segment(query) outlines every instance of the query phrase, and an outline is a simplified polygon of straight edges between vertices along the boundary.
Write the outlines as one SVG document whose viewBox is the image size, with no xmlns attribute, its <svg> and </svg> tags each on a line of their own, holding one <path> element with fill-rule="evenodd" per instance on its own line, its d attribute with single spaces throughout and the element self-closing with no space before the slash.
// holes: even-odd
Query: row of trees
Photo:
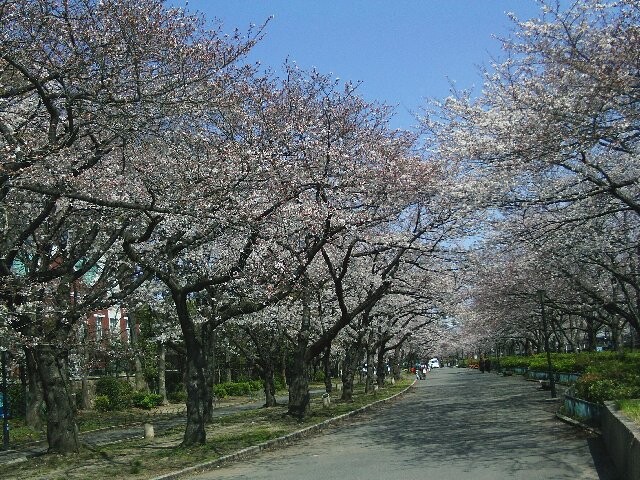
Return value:
<svg viewBox="0 0 640 480">
<path fill-rule="evenodd" d="M 389 129 L 390 108 L 358 97 L 357 86 L 285 65 L 283 75 L 260 74 L 243 60 L 266 26 L 231 36 L 209 29 L 203 18 L 165 7 L 160 0 L 65 1 L 7 0 L 0 4 L 0 147 L 3 153 L 0 174 L 0 288 L 3 347 L 23 351 L 45 394 L 49 447 L 62 453 L 79 449 L 67 379 L 67 352 L 86 313 L 116 303 L 133 312 L 144 310 L 163 320 L 156 327 L 158 339 L 184 350 L 187 417 L 184 445 L 203 443 L 211 408 L 216 336 L 223 334 L 261 369 L 269 404 L 273 399 L 273 377 L 285 349 L 289 356 L 289 414 L 303 418 L 309 408 L 309 365 L 341 352 L 346 392 L 362 362 L 380 365 L 403 345 L 440 344 L 440 353 L 508 342 L 539 343 L 552 331 L 562 343 L 576 347 L 584 331 L 592 336 L 605 324 L 613 334 L 627 328 L 640 331 L 638 106 L 640 2 L 583 0 L 563 11 L 556 2 L 542 2 L 540 19 L 516 23 L 513 36 L 503 41 L 506 60 L 491 66 L 479 96 L 462 91 L 430 107 L 422 119 L 420 135 Z M 541 328 L 541 305 L 550 319 L 551 331 Z M 432 328 L 437 318 L 446 318 L 447 332 Z M 469 254 L 469 238 L 475 237 L 478 250 Z"/>
<path fill-rule="evenodd" d="M 640 330 L 640 183 L 640 99 L 639 95 L 640 77 L 640 3 L 634 0 L 611 1 L 583 0 L 564 11 L 557 2 L 543 2 L 540 19 L 517 23 L 515 35 L 503 41 L 506 60 L 495 64 L 486 73 L 483 91 L 477 99 L 461 93 L 434 107 L 425 118 L 424 127 L 438 148 L 438 154 L 466 162 L 468 174 L 487 210 L 487 232 L 474 262 L 474 277 L 461 304 L 461 315 L 469 319 L 466 342 L 484 350 L 502 342 L 541 346 L 544 335 L 554 335 L 557 343 L 575 350 L 585 344 L 595 349 L 595 334 L 606 327 L 618 347 L 622 345 L 621 332 L 629 331 L 636 336 Z M 540 312 L 543 305 L 551 327 L 544 333 Z"/>
<path fill-rule="evenodd" d="M 68 353 L 87 312 L 119 303 L 132 312 L 145 307 L 167 323 L 157 335 L 177 340 L 184 350 L 188 416 L 183 445 L 205 443 L 205 424 L 212 412 L 212 359 L 216 332 L 233 321 L 237 344 L 253 351 L 270 394 L 279 339 L 285 334 L 292 346 L 289 413 L 302 418 L 309 408 L 308 369 L 314 359 L 329 352 L 339 336 L 345 347 L 345 365 L 361 364 L 363 353 L 378 354 L 378 362 L 442 314 L 446 290 L 453 289 L 457 261 L 452 256 L 456 240 L 466 233 L 472 211 L 457 186 L 455 166 L 419 155 L 415 135 L 389 129 L 390 108 L 360 99 L 353 84 L 342 84 L 324 75 L 286 66 L 283 78 L 260 74 L 242 59 L 263 33 L 261 28 L 231 37 L 208 28 L 204 18 L 166 7 L 158 0 L 65 1 L 6 0 L 0 4 L 0 213 L 1 336 L 4 348 L 23 351 L 46 403 L 49 450 L 69 453 L 79 449 L 68 379 Z"/>
</svg>

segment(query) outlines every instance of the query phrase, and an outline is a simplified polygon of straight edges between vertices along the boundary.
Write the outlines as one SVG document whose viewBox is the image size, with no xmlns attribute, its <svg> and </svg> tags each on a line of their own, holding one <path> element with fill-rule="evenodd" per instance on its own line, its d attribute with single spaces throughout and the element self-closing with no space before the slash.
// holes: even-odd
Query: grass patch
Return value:
<svg viewBox="0 0 640 480">
<path fill-rule="evenodd" d="M 331 405 L 325 409 L 320 398 L 312 398 L 310 415 L 302 422 L 285 414 L 286 406 L 249 410 L 219 417 L 207 427 L 207 441 L 205 445 L 186 448 L 180 446 L 185 427 L 178 427 L 148 440 L 141 439 L 121 442 L 97 448 L 84 448 L 80 454 L 67 456 L 45 455 L 20 464 L 12 465 L 0 472 L 0 478 L 23 479 L 55 479 L 76 480 L 90 478 L 94 480 L 145 479 L 196 464 L 211 461 L 244 448 L 262 443 L 359 408 L 376 400 L 390 397 L 408 386 L 412 382 L 407 379 L 372 394 L 364 394 L 363 385 L 356 388 L 353 402 L 340 402 L 337 391 L 332 394 Z M 135 411 L 124 417 L 125 412 L 111 412 L 111 424 L 124 424 L 128 420 L 143 420 Z M 84 423 L 85 427 L 109 424 L 109 418 L 100 417 Z"/>
<path fill-rule="evenodd" d="M 620 400 L 616 402 L 617 408 L 639 425 L 640 425 L 640 399 L 632 399 L 630 400 Z"/>
</svg>

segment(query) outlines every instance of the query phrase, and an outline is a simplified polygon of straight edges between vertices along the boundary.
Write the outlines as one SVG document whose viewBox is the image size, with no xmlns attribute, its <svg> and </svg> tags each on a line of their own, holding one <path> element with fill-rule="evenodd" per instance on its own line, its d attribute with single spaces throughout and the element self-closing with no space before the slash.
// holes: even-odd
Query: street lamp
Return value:
<svg viewBox="0 0 640 480">
<path fill-rule="evenodd" d="M 551 391 L 551 397 L 556 398 L 556 393 L 555 376 L 553 371 L 550 351 L 549 346 L 549 337 L 545 312 L 544 306 L 545 290 L 537 290 L 541 306 L 541 315 L 543 331 L 544 341 L 544 346 L 546 354 L 547 360 L 548 373 Z"/>
</svg>

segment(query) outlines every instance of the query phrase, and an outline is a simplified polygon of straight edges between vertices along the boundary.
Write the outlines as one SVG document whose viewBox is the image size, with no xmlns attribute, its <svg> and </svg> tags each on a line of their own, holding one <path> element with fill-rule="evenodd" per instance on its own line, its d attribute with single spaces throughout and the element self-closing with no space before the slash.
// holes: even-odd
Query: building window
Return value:
<svg viewBox="0 0 640 480">
<path fill-rule="evenodd" d="M 114 334 L 119 333 L 120 329 L 118 318 L 114 316 L 110 316 L 109 319 L 109 323 L 110 333 Z"/>
<path fill-rule="evenodd" d="M 103 326 L 102 322 L 105 317 L 105 315 L 101 314 L 96 314 L 94 315 L 95 319 L 95 324 L 96 326 L 95 331 L 96 337 L 96 341 L 101 341 L 103 336 Z"/>
</svg>

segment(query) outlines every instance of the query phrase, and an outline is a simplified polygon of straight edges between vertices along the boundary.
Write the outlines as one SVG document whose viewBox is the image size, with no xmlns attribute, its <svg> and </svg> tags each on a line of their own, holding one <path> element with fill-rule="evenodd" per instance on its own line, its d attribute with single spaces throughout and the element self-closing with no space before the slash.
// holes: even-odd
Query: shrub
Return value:
<svg viewBox="0 0 640 480">
<path fill-rule="evenodd" d="M 113 410 L 121 410 L 130 407 L 132 402 L 133 389 L 132 385 L 125 381 L 114 377 L 101 377 L 96 384 L 96 395 L 101 396 L 105 396 L 109 399 L 110 409 Z"/>
<path fill-rule="evenodd" d="M 132 394 L 132 402 L 133 406 L 143 409 L 150 409 L 155 407 L 161 404 L 162 400 L 162 396 L 158 394 L 137 391 Z"/>
<path fill-rule="evenodd" d="M 282 390 L 286 389 L 286 383 L 285 378 L 281 375 L 276 375 L 274 379 L 275 385 L 276 390 Z"/>
<path fill-rule="evenodd" d="M 213 391 L 215 396 L 218 398 L 224 398 L 228 395 L 225 387 L 224 384 L 217 384 L 219 385 L 214 385 Z"/>
<path fill-rule="evenodd" d="M 213 393 L 219 398 L 223 398 L 227 396 L 241 396 L 248 395 L 252 392 L 263 390 L 263 385 L 261 380 L 251 380 L 253 381 L 231 382 L 225 382 L 214 386 Z"/>
<path fill-rule="evenodd" d="M 104 395 L 99 395 L 95 397 L 94 402 L 94 407 L 97 411 L 104 412 L 110 411 L 112 410 L 110 401 L 108 396 Z"/>
<path fill-rule="evenodd" d="M 168 401 L 172 403 L 183 403 L 185 402 L 187 398 L 187 394 L 185 390 L 176 390 L 178 391 L 171 392 L 167 394 Z"/>
</svg>

